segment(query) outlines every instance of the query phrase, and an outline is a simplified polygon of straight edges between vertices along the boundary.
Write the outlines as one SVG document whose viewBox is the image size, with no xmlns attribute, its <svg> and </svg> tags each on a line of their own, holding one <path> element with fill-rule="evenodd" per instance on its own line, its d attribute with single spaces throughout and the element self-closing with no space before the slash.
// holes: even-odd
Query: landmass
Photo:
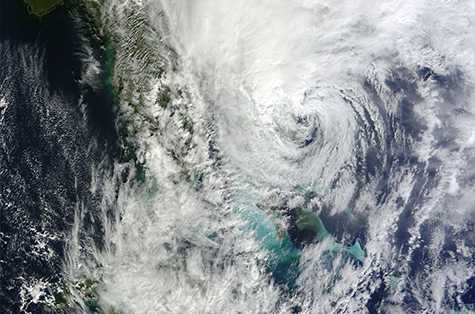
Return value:
<svg viewBox="0 0 475 314">
<path fill-rule="evenodd" d="M 39 17 L 42 17 L 50 13 L 60 6 L 64 4 L 64 0 L 24 0 L 27 6 L 28 10 L 29 13 Z"/>
</svg>

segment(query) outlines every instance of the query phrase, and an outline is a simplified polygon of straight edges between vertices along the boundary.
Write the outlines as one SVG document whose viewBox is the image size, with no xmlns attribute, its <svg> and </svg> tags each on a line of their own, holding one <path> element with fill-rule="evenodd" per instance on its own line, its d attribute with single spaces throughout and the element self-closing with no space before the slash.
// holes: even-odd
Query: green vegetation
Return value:
<svg viewBox="0 0 475 314">
<path fill-rule="evenodd" d="M 112 306 L 100 305 L 99 303 L 98 286 L 102 283 L 97 279 L 85 276 L 81 278 L 67 283 L 54 294 L 54 304 L 44 308 L 46 313 L 71 313 L 79 304 L 76 298 L 80 298 L 86 307 L 87 314 L 120 314 L 124 312 Z"/>
<path fill-rule="evenodd" d="M 43 304 L 43 308 L 46 313 L 68 313 L 78 305 L 76 298 L 79 297 L 84 303 L 89 313 L 104 314 L 115 313 L 112 308 L 105 312 L 100 307 L 98 301 L 97 287 L 99 284 L 98 280 L 86 277 L 69 282 L 65 282 L 60 286 L 55 288 L 52 292 L 54 300 L 52 303 Z"/>
<path fill-rule="evenodd" d="M 58 7 L 64 4 L 64 0 L 24 0 L 27 6 L 28 10 L 29 13 L 35 15 L 39 17 L 45 16 L 53 11 Z"/>
<path fill-rule="evenodd" d="M 304 232 L 311 233 L 316 241 L 319 242 L 329 239 L 330 245 L 329 250 L 332 256 L 335 256 L 336 254 L 343 253 L 344 256 L 349 257 L 362 263 L 364 262 L 365 253 L 358 240 L 351 246 L 346 246 L 337 242 L 326 228 L 319 216 L 310 211 L 299 208 L 297 211 L 297 218 L 296 225 L 299 232 Z"/>
<path fill-rule="evenodd" d="M 92 313 L 100 313 L 102 312 L 98 304 L 97 288 L 98 282 L 97 280 L 89 278 L 84 278 L 79 280 L 74 284 L 74 288 L 78 291 L 82 298 L 85 304 Z"/>
<path fill-rule="evenodd" d="M 299 207 L 296 211 L 297 218 L 296 223 L 297 229 L 301 232 L 305 232 L 305 231 L 309 232 L 313 234 L 317 241 L 322 241 L 330 235 L 330 234 L 319 217 L 312 212 L 305 210 Z"/>
<path fill-rule="evenodd" d="M 262 247 L 270 253 L 269 258 L 266 262 L 266 268 L 270 272 L 277 283 L 284 284 L 290 289 L 293 289 L 299 273 L 299 263 L 301 251 L 292 242 L 287 231 L 278 229 L 270 217 L 263 211 L 257 208 L 235 208 L 235 211 L 245 223 L 244 229 L 252 232 L 257 240 L 261 243 Z M 337 255 L 342 255 L 345 262 L 349 259 L 363 263 L 365 258 L 365 252 L 357 239 L 353 245 L 349 246 L 337 242 L 326 228 L 323 222 L 318 215 L 308 210 L 299 207 L 296 211 L 296 226 L 299 232 L 306 233 L 312 235 L 312 240 L 316 242 L 328 241 L 328 247 L 322 257 L 322 261 L 329 269 Z M 338 269 L 342 267 L 341 264 Z"/>
<path fill-rule="evenodd" d="M 117 52 L 114 46 L 114 42 L 110 34 L 103 37 L 103 45 L 104 49 L 103 58 L 104 71 L 102 81 L 103 85 L 108 97 L 114 106 L 114 110 L 118 110 L 120 100 L 121 88 L 121 84 L 115 84 L 115 70 L 117 59 Z M 135 166 L 135 178 L 138 183 L 144 183 L 146 180 L 146 167 L 144 163 L 138 160 L 136 153 L 137 148 L 132 139 L 135 135 L 136 131 L 132 122 L 130 121 L 123 121 L 123 123 L 119 129 L 119 135 L 123 141 L 122 154 L 122 161 L 132 161 Z M 139 104 L 130 103 L 130 105 L 134 110 L 135 115 L 139 114 L 139 107 L 143 105 L 144 100 L 141 93 L 139 99 Z"/>
</svg>

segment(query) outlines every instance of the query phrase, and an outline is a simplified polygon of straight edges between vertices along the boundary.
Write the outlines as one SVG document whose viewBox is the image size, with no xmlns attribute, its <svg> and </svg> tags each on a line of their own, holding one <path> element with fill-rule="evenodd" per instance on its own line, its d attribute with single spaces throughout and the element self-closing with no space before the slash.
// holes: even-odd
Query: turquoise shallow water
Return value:
<svg viewBox="0 0 475 314">
<path fill-rule="evenodd" d="M 67 7 L 56 11 L 45 20 L 30 19 L 24 11 L 18 19 L 4 10 L 23 10 L 10 1 L 1 3 L 0 79 L 0 193 L 1 219 L 0 246 L 7 248 L 0 257 L 2 279 L 8 278 L 8 291 L 0 293 L 1 305 L 21 307 L 34 313 L 51 312 L 170 313 L 445 313 L 473 310 L 475 250 L 473 205 L 475 140 L 474 77 L 473 1 L 343 1 L 332 3 L 323 0 L 149 1 L 111 0 L 104 3 L 81 1 L 87 8 Z"/>
</svg>

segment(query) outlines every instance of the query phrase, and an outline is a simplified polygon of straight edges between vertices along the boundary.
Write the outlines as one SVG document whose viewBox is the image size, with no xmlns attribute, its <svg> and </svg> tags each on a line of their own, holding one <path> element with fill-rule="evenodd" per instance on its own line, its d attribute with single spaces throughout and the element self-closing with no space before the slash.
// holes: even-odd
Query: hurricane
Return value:
<svg viewBox="0 0 475 314">
<path fill-rule="evenodd" d="M 105 42 L 100 51 L 82 27 L 78 40 L 83 47 L 74 55 L 82 61 L 78 76 L 80 116 L 71 119 L 84 122 L 75 128 L 91 130 L 93 136 L 86 152 L 88 173 L 83 188 L 72 201 L 59 270 L 61 279 L 53 298 L 44 280 L 22 285 L 22 311 L 44 299 L 50 313 L 471 313 L 475 310 L 475 80 L 475 2 L 438 0 L 405 1 L 249 0 L 89 0 L 85 3 Z M 89 109 L 94 103 L 113 103 L 111 115 Z M 7 94 L 0 94 L 0 126 L 9 107 Z M 112 133 L 103 130 L 103 121 L 107 119 Z"/>
</svg>

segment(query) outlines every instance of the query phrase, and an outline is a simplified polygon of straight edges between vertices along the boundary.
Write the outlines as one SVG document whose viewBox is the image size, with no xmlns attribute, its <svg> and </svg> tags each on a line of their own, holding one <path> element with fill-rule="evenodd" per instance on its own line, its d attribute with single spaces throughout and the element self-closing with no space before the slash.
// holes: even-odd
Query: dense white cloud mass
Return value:
<svg viewBox="0 0 475 314">
<path fill-rule="evenodd" d="M 104 14 L 123 43 L 118 49 L 118 66 L 129 70 L 129 79 L 144 86 L 122 104 L 124 115 L 132 116 L 140 157 L 147 171 L 145 185 L 122 184 L 115 208 L 122 218 L 109 222 L 108 246 L 94 254 L 101 268 L 88 270 L 101 273 L 103 284 L 100 289 L 101 304 L 123 309 L 127 313 L 256 313 L 365 313 L 379 310 L 394 313 L 446 313 L 461 309 L 466 281 L 474 271 L 475 240 L 470 232 L 474 221 L 475 105 L 473 91 L 475 75 L 475 1 L 251 0 L 201 0 L 121 1 L 111 1 L 109 13 Z M 298 274 L 293 283 L 282 283 L 277 273 L 265 267 L 273 252 L 258 235 L 260 226 L 249 233 L 240 208 L 263 215 L 265 232 L 288 233 L 299 255 Z M 302 246 L 292 228 L 298 207 L 320 216 L 332 238 L 350 247 L 359 238 L 365 251 L 364 263 L 354 263 L 339 256 L 329 265 L 324 261 L 330 241 L 311 241 Z M 143 37 L 144 54 L 130 52 L 129 48 L 136 36 Z M 166 85 L 171 95 L 166 107 L 159 100 Z M 166 70 L 158 76 L 148 71 L 155 63 Z M 128 105 L 140 98 L 138 115 Z M 147 65 L 140 63 L 146 55 Z"/>
</svg>

